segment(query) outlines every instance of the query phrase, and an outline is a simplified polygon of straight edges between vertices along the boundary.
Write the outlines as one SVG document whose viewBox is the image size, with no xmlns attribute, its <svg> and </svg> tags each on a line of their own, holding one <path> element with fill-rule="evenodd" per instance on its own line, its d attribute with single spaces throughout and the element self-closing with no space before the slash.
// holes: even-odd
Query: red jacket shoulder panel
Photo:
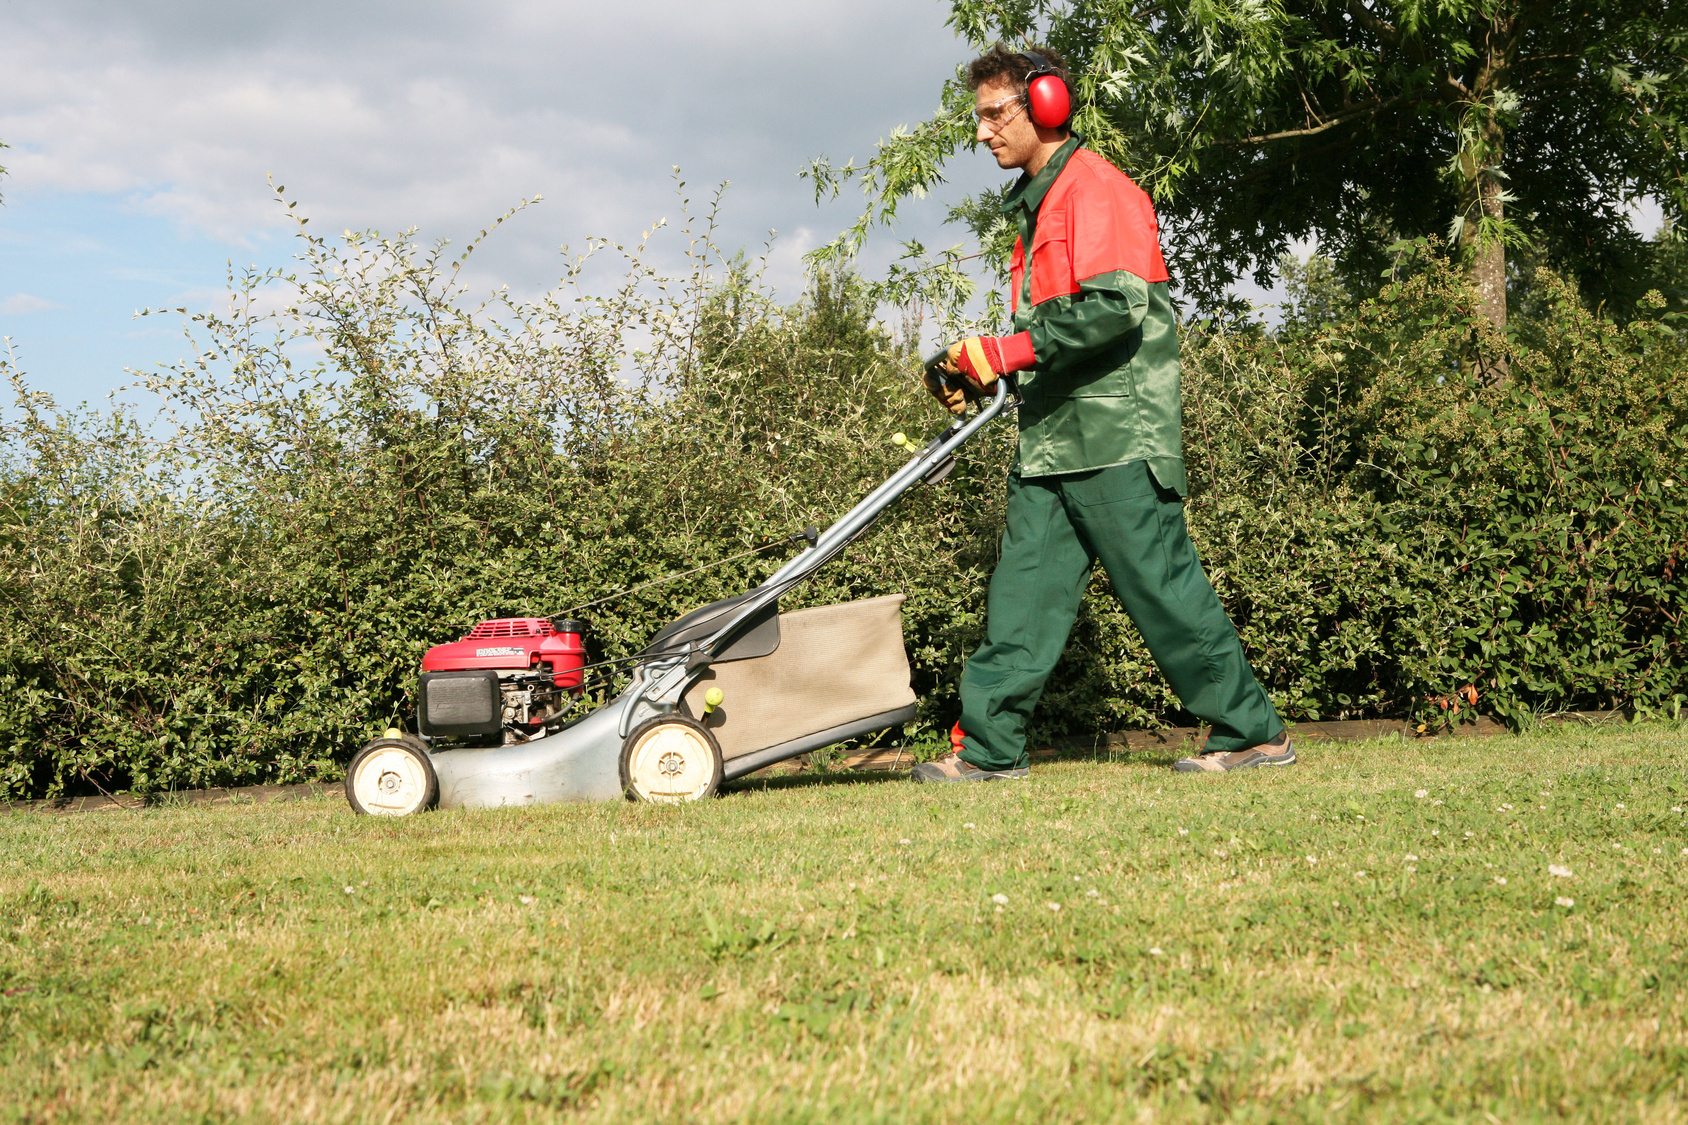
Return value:
<svg viewBox="0 0 1688 1125">
<path fill-rule="evenodd" d="M 1150 197 L 1125 174 L 1096 153 L 1081 148 L 1074 152 L 1040 204 L 1031 253 L 1030 303 L 1034 304 L 1078 292 L 1080 281 L 1123 269 L 1151 283 L 1169 281 L 1158 238 L 1158 225 Z M 1027 257 L 1026 249 L 1017 238 L 1011 261 L 1011 306 L 1017 309 Z"/>
<path fill-rule="evenodd" d="M 1124 269 L 1151 283 L 1169 279 L 1160 248 L 1160 226 L 1155 220 L 1155 203 L 1125 174 L 1088 149 L 1078 149 L 1067 162 L 1038 210 L 1038 242 L 1042 242 L 1046 222 L 1058 215 L 1049 234 L 1066 236 L 1070 279 L 1050 279 L 1050 294 L 1079 291 L 1079 281 Z M 1044 289 L 1033 265 L 1032 289 Z"/>
</svg>

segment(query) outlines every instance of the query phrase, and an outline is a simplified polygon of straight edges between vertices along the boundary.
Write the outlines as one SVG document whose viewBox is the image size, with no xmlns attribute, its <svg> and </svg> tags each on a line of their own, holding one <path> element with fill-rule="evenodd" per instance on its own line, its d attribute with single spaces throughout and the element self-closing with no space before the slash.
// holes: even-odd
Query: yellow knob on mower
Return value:
<svg viewBox="0 0 1688 1125">
<path fill-rule="evenodd" d="M 724 699 L 724 692 L 719 688 L 709 688 L 704 697 L 706 716 L 712 714 L 714 710 L 720 706 Z"/>
</svg>

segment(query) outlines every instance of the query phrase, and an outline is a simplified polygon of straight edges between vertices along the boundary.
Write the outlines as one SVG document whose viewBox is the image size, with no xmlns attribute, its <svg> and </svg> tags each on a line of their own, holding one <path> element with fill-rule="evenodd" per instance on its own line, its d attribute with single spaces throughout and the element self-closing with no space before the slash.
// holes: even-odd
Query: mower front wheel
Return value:
<svg viewBox="0 0 1688 1125">
<path fill-rule="evenodd" d="M 370 815 L 405 816 L 433 807 L 438 798 L 438 781 L 428 753 L 419 739 L 405 736 L 378 738 L 368 744 L 353 758 L 346 772 L 345 790 L 348 801 L 355 812 Z"/>
<path fill-rule="evenodd" d="M 723 757 L 713 733 L 696 720 L 680 715 L 665 715 L 650 719 L 636 726 L 625 740 L 620 759 L 620 777 L 625 794 L 632 800 L 670 804 L 704 799 L 715 794 L 723 780 Z"/>
</svg>

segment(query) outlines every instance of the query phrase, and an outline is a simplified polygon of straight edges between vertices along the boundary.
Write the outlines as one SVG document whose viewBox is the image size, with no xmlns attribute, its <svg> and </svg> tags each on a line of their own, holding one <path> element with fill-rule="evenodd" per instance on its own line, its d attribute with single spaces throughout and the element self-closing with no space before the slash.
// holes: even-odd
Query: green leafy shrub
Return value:
<svg viewBox="0 0 1688 1125">
<path fill-rule="evenodd" d="M 701 231 L 689 276 L 660 277 L 638 247 L 593 246 L 550 295 L 469 300 L 442 248 L 360 233 L 332 242 L 303 233 L 298 270 L 233 277 L 230 312 L 191 318 L 196 357 L 149 381 L 169 410 L 163 421 L 57 410 L 8 364 L 15 389 L 0 507 L 0 792 L 23 797 L 98 786 L 142 790 L 332 777 L 359 742 L 409 715 L 420 654 L 485 617 L 559 613 L 608 593 L 747 551 L 748 556 L 589 610 L 593 659 L 626 657 L 680 612 L 752 586 L 789 555 L 773 538 L 834 519 L 906 457 L 887 438 L 935 432 L 944 421 L 918 390 L 914 349 L 877 326 L 865 287 L 846 274 L 821 274 L 799 303 L 775 305 L 744 262 L 722 263 Z M 1288 718 L 1412 714 L 1433 722 L 1474 705 L 1521 724 L 1540 709 L 1616 704 L 1666 710 L 1684 696 L 1683 342 L 1655 321 L 1618 326 L 1590 315 L 1564 290 L 1498 388 L 1461 369 L 1473 348 L 1499 350 L 1460 282 L 1425 250 L 1403 280 L 1350 315 L 1308 317 L 1275 336 L 1256 325 L 1202 326 L 1187 336 L 1185 407 L 1193 535 L 1269 689 Z M 994 561 L 1013 435 L 1005 424 L 976 442 L 944 485 L 914 491 L 869 534 L 786 602 L 787 608 L 901 590 L 922 718 L 903 735 L 930 742 L 953 720 L 959 666 L 983 634 L 983 591 Z M 1097 579 L 1042 709 L 1038 738 L 1165 721 L 1180 715 L 1135 634 Z M 592 259 L 614 249 L 628 258 L 625 280 L 601 294 L 586 283 Z"/>
</svg>

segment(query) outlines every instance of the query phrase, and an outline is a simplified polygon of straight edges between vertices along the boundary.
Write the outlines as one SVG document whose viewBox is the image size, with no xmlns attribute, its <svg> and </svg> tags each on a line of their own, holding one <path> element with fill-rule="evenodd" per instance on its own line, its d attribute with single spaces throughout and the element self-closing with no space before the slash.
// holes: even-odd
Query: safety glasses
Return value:
<svg viewBox="0 0 1688 1125">
<path fill-rule="evenodd" d="M 1014 94 L 975 108 L 973 115 L 978 126 L 994 133 L 998 131 L 1025 110 L 1026 104 L 1024 96 L 1020 94 Z"/>
</svg>

